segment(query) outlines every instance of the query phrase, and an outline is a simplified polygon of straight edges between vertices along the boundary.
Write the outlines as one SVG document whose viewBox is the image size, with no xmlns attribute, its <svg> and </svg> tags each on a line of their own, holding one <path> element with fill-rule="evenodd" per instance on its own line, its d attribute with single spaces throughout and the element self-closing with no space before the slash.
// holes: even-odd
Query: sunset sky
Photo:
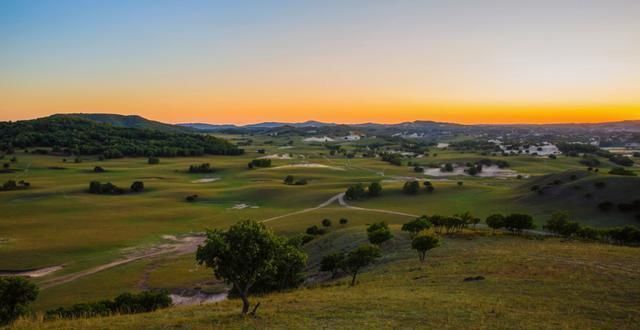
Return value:
<svg viewBox="0 0 640 330">
<path fill-rule="evenodd" d="M 252 1 L 167 1 L 163 0 L 93 1 L 25 1 L 1 0 L 0 5 L 0 120 L 26 119 L 67 112 L 92 112 L 134 114 L 166 122 L 251 123 L 265 121 L 304 121 L 310 119 L 342 123 L 429 120 L 469 123 L 582 122 L 640 119 L 640 0 L 523 1 L 430 0 Z"/>
</svg>

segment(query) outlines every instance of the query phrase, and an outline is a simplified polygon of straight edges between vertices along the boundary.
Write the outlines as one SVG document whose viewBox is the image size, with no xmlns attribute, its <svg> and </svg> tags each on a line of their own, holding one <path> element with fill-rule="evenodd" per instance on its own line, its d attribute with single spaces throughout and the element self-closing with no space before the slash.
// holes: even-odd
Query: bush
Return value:
<svg viewBox="0 0 640 330">
<path fill-rule="evenodd" d="M 320 271 L 331 272 L 331 278 L 334 279 L 337 275 L 339 271 L 343 266 L 346 256 L 343 252 L 338 252 L 336 253 L 330 254 L 322 258 L 320 265 Z"/>
<path fill-rule="evenodd" d="M 291 185 L 294 183 L 295 179 L 292 175 L 287 175 L 284 180 L 284 184 Z"/>
<path fill-rule="evenodd" d="M 488 216 L 485 221 L 488 227 L 489 226 L 494 231 L 497 229 L 503 228 L 505 225 L 505 217 L 501 214 L 494 214 L 489 216 Z"/>
<path fill-rule="evenodd" d="M 199 196 L 196 194 L 192 195 L 190 195 L 185 198 L 187 202 L 193 202 L 197 201 L 197 200 Z"/>
<path fill-rule="evenodd" d="M 609 174 L 615 175 L 630 176 L 636 176 L 638 175 L 634 172 L 620 167 L 618 168 L 614 168 L 609 171 Z"/>
<path fill-rule="evenodd" d="M 341 218 L 339 221 L 340 224 L 343 225 L 347 224 L 348 223 L 348 219 L 344 218 Z"/>
<path fill-rule="evenodd" d="M 77 318 L 103 316 L 108 316 L 112 314 L 130 314 L 151 312 L 159 309 L 166 308 L 172 305 L 171 299 L 166 291 L 145 291 L 136 294 L 128 293 L 124 293 L 118 296 L 113 300 L 107 300 L 90 303 L 83 303 L 64 308 L 63 307 L 47 311 L 45 315 L 45 319 L 65 318 Z"/>
<path fill-rule="evenodd" d="M 309 182 L 305 179 L 299 179 L 294 182 L 294 185 L 299 185 L 297 186 L 303 185 L 307 185 L 308 183 Z"/>
<path fill-rule="evenodd" d="M 382 190 L 382 186 L 377 182 L 373 182 L 369 185 L 368 190 L 368 196 L 371 197 L 376 197 L 381 195 Z"/>
<path fill-rule="evenodd" d="M 326 218 L 322 220 L 322 225 L 325 227 L 331 227 L 332 223 L 330 219 L 326 219 Z"/>
<path fill-rule="evenodd" d="M 504 218 L 504 227 L 516 234 L 522 234 L 523 230 L 536 228 L 533 223 L 533 219 L 530 215 L 524 214 L 512 214 Z"/>
<path fill-rule="evenodd" d="M 0 277 L 0 325 L 8 325 L 20 317 L 25 315 L 28 311 L 29 304 L 33 302 L 37 298 L 39 291 L 36 285 L 21 277 Z"/>
<path fill-rule="evenodd" d="M 362 184 L 357 184 L 349 187 L 345 193 L 345 197 L 349 200 L 358 200 L 366 197 L 367 195 L 364 188 Z"/>
<path fill-rule="evenodd" d="M 148 158 L 148 164 L 153 165 L 159 164 L 160 162 L 159 158 L 155 157 L 154 158 L 153 156 Z"/>
<path fill-rule="evenodd" d="M 610 158 L 608 159 L 612 162 L 618 165 L 629 167 L 634 165 L 634 161 L 630 158 L 625 156 L 618 155 Z"/>
<path fill-rule="evenodd" d="M 130 188 L 132 192 L 142 192 L 144 189 L 144 183 L 141 181 L 137 181 L 133 182 Z"/>
<path fill-rule="evenodd" d="M 118 195 L 123 194 L 125 193 L 124 189 L 120 188 L 113 184 L 109 182 L 103 184 L 97 181 L 92 181 L 89 186 L 89 193 L 96 194 L 105 194 Z"/>
<path fill-rule="evenodd" d="M 604 212 L 607 212 L 613 209 L 614 205 L 612 202 L 608 201 L 606 201 L 599 203 L 598 206 L 599 209 Z"/>
<path fill-rule="evenodd" d="M 96 166 L 95 168 L 94 166 L 93 172 L 98 173 L 102 173 L 106 171 L 101 167 L 99 166 Z"/>
<path fill-rule="evenodd" d="M 419 182 L 417 181 L 407 181 L 406 183 L 405 181 L 402 191 L 406 194 L 408 194 L 413 195 L 418 194 L 420 186 Z"/>
<path fill-rule="evenodd" d="M 266 168 L 271 167 L 272 162 L 271 159 L 261 158 L 263 159 L 255 159 L 248 163 L 248 168 L 251 169 L 259 167 L 260 168 Z"/>
<path fill-rule="evenodd" d="M 191 165 L 189 168 L 188 172 L 191 173 L 210 173 L 214 172 L 214 171 L 209 163 L 202 163 L 204 164 L 195 165 Z"/>
<path fill-rule="evenodd" d="M 422 215 L 424 216 L 422 216 L 402 225 L 401 231 L 406 231 L 412 234 L 413 235 L 415 235 L 424 230 L 428 230 L 432 225 L 428 218 L 429 217 Z"/>
<path fill-rule="evenodd" d="M 387 224 L 383 221 L 378 223 L 371 224 L 367 229 L 367 235 L 370 242 L 375 245 L 380 245 L 386 241 L 392 238 L 393 236 Z"/>
</svg>

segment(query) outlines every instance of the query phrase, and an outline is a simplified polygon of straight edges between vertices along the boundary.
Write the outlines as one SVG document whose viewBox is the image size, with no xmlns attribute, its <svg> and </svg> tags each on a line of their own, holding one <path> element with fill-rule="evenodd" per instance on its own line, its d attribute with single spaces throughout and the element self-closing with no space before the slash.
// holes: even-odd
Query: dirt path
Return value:
<svg viewBox="0 0 640 330">
<path fill-rule="evenodd" d="M 143 250 L 134 251 L 124 258 L 112 262 L 87 269 L 82 271 L 61 276 L 49 279 L 40 283 L 40 288 L 45 289 L 76 280 L 80 278 L 106 270 L 118 266 L 142 259 L 147 259 L 169 254 L 174 255 L 179 255 L 193 253 L 197 250 L 198 245 L 204 242 L 205 237 L 201 235 L 193 235 L 174 240 L 170 243 L 163 244 Z"/>
<path fill-rule="evenodd" d="M 332 197 L 331 198 L 315 207 L 305 209 L 270 218 L 260 221 L 260 222 L 264 223 L 279 219 L 290 216 L 295 215 L 301 214 L 317 210 L 321 208 L 323 208 L 329 205 L 330 205 L 340 198 L 340 196 L 344 194 L 345 193 L 341 193 Z"/>
<path fill-rule="evenodd" d="M 357 207 L 347 204 L 344 198 L 345 193 L 340 193 L 338 198 L 339 204 L 344 207 L 350 209 L 364 211 L 383 213 L 388 214 L 412 217 L 416 218 L 418 215 L 411 214 L 397 211 L 386 210 L 382 209 L 376 209 Z"/>
</svg>

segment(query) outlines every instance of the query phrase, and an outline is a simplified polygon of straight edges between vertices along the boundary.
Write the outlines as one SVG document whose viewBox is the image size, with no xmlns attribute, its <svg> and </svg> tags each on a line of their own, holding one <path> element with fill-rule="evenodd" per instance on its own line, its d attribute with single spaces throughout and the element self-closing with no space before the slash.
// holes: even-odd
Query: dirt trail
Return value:
<svg viewBox="0 0 640 330">
<path fill-rule="evenodd" d="M 45 289 L 69 282 L 95 273 L 138 260 L 151 258 L 168 254 L 179 255 L 191 253 L 195 252 L 198 246 L 204 241 L 205 237 L 201 235 L 194 235 L 176 239 L 170 243 L 163 244 L 139 251 L 135 251 L 126 257 L 112 262 L 87 269 L 82 271 L 61 276 L 46 280 L 40 283 L 40 288 Z"/>
<path fill-rule="evenodd" d="M 260 222 L 264 223 L 279 219 L 290 216 L 295 215 L 301 214 L 317 210 L 321 208 L 323 208 L 333 203 L 340 198 L 341 195 L 345 195 L 342 193 L 331 197 L 331 198 L 315 207 L 305 209 L 270 218 L 260 221 Z"/>
</svg>

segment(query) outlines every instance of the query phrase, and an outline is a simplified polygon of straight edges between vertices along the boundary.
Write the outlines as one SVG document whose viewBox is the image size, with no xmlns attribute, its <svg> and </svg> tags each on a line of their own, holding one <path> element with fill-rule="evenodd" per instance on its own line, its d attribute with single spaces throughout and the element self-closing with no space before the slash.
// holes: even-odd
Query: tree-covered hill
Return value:
<svg viewBox="0 0 640 330">
<path fill-rule="evenodd" d="M 74 117 L 91 120 L 97 122 L 111 125 L 116 127 L 150 129 L 169 132 L 193 132 L 194 130 L 188 127 L 173 125 L 151 120 L 145 118 L 137 115 L 124 115 L 100 113 L 76 113 L 72 114 L 63 114 L 55 115 L 53 116 Z"/>
<path fill-rule="evenodd" d="M 165 157 L 182 156 L 195 156 L 207 154 L 222 155 L 240 155 L 244 151 L 226 140 L 202 134 L 175 132 L 169 132 L 153 129 L 125 128 L 68 115 L 56 115 L 48 117 L 32 120 L 12 122 L 0 122 L 0 149 L 5 152 L 18 148 L 34 148 L 41 147 L 52 148 L 52 152 L 79 155 L 101 155 L 107 158 L 117 158 L 125 156 L 161 156 Z"/>
</svg>

